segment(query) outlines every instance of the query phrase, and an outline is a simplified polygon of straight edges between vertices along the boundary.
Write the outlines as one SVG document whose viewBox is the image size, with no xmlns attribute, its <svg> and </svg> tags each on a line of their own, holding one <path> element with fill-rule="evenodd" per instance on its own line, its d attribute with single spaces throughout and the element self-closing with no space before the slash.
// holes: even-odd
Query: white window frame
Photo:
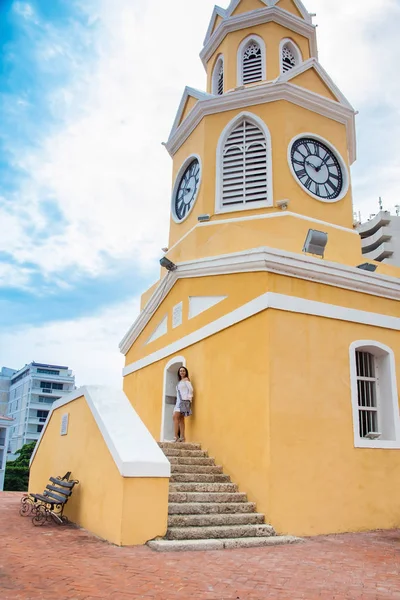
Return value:
<svg viewBox="0 0 400 600">
<path fill-rule="evenodd" d="M 353 422 L 354 446 L 360 448 L 400 449 L 400 416 L 394 351 L 389 347 L 376 341 L 366 340 L 357 340 L 350 345 L 350 373 Z M 379 439 L 372 440 L 360 437 L 359 426 L 359 414 L 356 355 L 356 351 L 367 352 L 374 355 L 376 360 L 377 390 L 378 422 L 381 435 Z"/>
<path fill-rule="evenodd" d="M 285 38 L 281 40 L 279 51 L 280 61 L 280 73 L 284 75 L 283 64 L 283 50 L 284 46 L 288 45 L 295 56 L 296 60 L 296 67 L 303 63 L 303 57 L 300 49 L 297 45 L 291 38 Z"/>
<path fill-rule="evenodd" d="M 212 76 L 212 94 L 216 95 L 217 96 L 221 96 L 218 94 L 219 74 L 220 68 L 222 63 L 223 73 L 223 94 L 225 91 L 225 72 L 224 57 L 221 53 L 217 59 L 214 68 Z"/>
<path fill-rule="evenodd" d="M 262 64 L 262 80 L 251 84 L 245 84 L 248 85 L 258 85 L 262 82 L 265 82 L 267 78 L 266 73 L 266 48 L 264 40 L 259 35 L 251 34 L 244 39 L 241 43 L 238 49 L 237 58 L 237 85 L 240 86 L 244 85 L 243 82 L 243 59 L 245 50 L 247 46 L 250 42 L 254 42 L 258 44 L 261 50 Z"/>
<path fill-rule="evenodd" d="M 216 190 L 215 213 L 218 214 L 234 212 L 239 212 L 249 210 L 254 210 L 273 206 L 273 181 L 272 158 L 272 150 L 271 135 L 267 126 L 263 120 L 255 114 L 247 112 L 242 112 L 229 122 L 223 131 L 219 139 L 217 147 L 217 154 L 216 163 L 217 167 L 216 174 Z M 267 183 L 267 201 L 258 202 L 254 202 L 248 205 L 244 204 L 240 206 L 228 207 L 224 207 L 222 203 L 223 179 L 223 154 L 226 141 L 232 131 L 239 123 L 243 119 L 247 119 L 252 121 L 261 129 L 265 136 L 267 144 L 267 172 L 268 176 Z"/>
</svg>

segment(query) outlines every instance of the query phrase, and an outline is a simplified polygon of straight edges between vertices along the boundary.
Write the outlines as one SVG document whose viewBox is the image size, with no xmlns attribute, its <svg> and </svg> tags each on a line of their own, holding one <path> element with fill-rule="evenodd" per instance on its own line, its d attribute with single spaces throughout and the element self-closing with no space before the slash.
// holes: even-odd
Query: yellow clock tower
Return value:
<svg viewBox="0 0 400 600">
<path fill-rule="evenodd" d="M 400 520 L 400 427 L 397 377 L 400 361 L 400 295 L 399 270 L 386 264 L 363 262 L 360 237 L 354 229 L 350 167 L 356 158 L 355 111 L 319 62 L 315 26 L 301 0 L 232 0 L 227 8 L 215 7 L 200 55 L 207 74 L 207 92 L 186 87 L 166 146 L 173 161 L 169 250 L 163 258 L 160 280 L 143 295 L 140 315 L 119 346 L 126 357 L 124 391 L 153 436 L 160 441 L 172 438 L 172 403 L 179 365 L 188 367 L 195 390 L 193 414 L 188 425 L 187 439 L 201 443 L 281 533 L 308 535 L 399 526 Z"/>
</svg>

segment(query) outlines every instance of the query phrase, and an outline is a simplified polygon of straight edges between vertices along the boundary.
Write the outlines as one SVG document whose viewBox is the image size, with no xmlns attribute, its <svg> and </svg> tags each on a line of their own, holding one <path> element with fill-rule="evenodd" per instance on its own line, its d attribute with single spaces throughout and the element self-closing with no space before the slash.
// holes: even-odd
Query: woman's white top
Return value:
<svg viewBox="0 0 400 600">
<path fill-rule="evenodd" d="M 179 390 L 181 397 L 182 400 L 192 400 L 193 398 L 193 387 L 190 381 L 188 380 L 182 380 L 178 382 L 177 389 L 180 389 Z"/>
</svg>

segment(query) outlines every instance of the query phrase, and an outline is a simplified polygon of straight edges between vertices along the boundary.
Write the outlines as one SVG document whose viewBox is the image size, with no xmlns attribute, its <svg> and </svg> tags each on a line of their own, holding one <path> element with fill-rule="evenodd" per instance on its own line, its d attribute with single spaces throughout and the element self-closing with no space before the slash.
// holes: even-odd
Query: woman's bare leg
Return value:
<svg viewBox="0 0 400 600">
<path fill-rule="evenodd" d="M 180 435 L 180 431 L 181 415 L 179 412 L 174 412 L 173 416 L 174 426 L 174 433 L 176 440 L 178 440 Z"/>
<path fill-rule="evenodd" d="M 180 439 L 183 440 L 185 439 L 185 417 L 182 415 L 180 415 Z"/>
</svg>

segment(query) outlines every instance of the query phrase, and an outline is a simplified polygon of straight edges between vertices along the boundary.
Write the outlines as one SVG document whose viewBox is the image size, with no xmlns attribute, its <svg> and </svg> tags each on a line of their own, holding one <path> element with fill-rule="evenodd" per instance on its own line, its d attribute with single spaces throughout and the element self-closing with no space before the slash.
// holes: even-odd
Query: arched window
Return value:
<svg viewBox="0 0 400 600">
<path fill-rule="evenodd" d="M 285 73 L 289 71 L 299 65 L 302 61 L 302 56 L 300 51 L 296 44 L 291 40 L 285 39 L 280 43 L 281 65 L 281 72 Z"/>
<path fill-rule="evenodd" d="M 219 200 L 217 207 L 217 211 L 227 211 L 249 209 L 272 204 L 270 158 L 271 154 L 269 133 L 263 122 L 253 115 L 244 114 L 230 124 L 221 137 L 218 149 L 218 184 L 217 196 Z"/>
<path fill-rule="evenodd" d="M 212 93 L 215 95 L 223 95 L 224 91 L 224 61 L 223 56 L 220 56 L 216 62 L 213 73 L 212 80 Z"/>
<path fill-rule="evenodd" d="M 265 43 L 259 36 L 251 36 L 243 41 L 239 48 L 238 55 L 238 84 L 243 85 L 255 83 L 266 79 Z"/>
<path fill-rule="evenodd" d="M 389 348 L 377 342 L 369 341 L 361 341 L 352 343 L 350 350 L 353 415 L 354 443 L 355 447 L 400 447 L 400 421 L 394 356 L 393 351 Z"/>
</svg>

